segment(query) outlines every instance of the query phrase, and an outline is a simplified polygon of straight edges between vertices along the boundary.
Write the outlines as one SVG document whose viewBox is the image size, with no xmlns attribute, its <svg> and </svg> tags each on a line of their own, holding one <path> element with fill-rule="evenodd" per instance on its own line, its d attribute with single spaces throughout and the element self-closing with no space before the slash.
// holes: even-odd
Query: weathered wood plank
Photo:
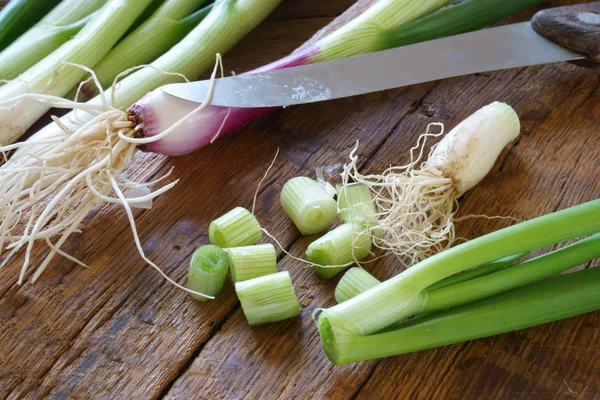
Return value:
<svg viewBox="0 0 600 400">
<path fill-rule="evenodd" d="M 355 394 L 361 397 L 545 398 L 571 394 L 560 377 L 582 398 L 598 396 L 598 368 L 594 347 L 598 342 L 598 313 L 512 334 L 386 360 L 334 368 L 323 355 L 310 314 L 312 308 L 331 305 L 334 282 L 323 282 L 302 266 L 281 255 L 280 269 L 290 269 L 304 309 L 301 318 L 265 327 L 247 328 L 230 283 L 217 301 L 199 305 L 164 283 L 138 259 L 123 212 L 108 206 L 91 215 L 85 233 L 73 239 L 65 249 L 91 265 L 88 271 L 60 259 L 36 286 L 15 287 L 16 263 L 0 272 L 0 355 L 0 398 L 78 397 L 152 398 L 164 395 L 175 398 L 308 397 L 346 398 Z M 523 138 L 504 154 L 489 178 L 463 199 L 461 212 L 513 215 L 524 219 L 598 197 L 597 161 L 600 83 L 597 73 L 560 65 L 466 77 L 318 105 L 298 107 L 277 113 L 190 156 L 168 161 L 144 154 L 130 171 L 137 177 L 175 166 L 175 176 L 182 179 L 175 191 L 160 198 L 151 211 L 137 211 L 140 236 L 149 255 L 174 278 L 184 283 L 187 259 L 195 247 L 205 243 L 208 222 L 235 205 L 250 206 L 255 186 L 279 146 L 282 153 L 259 197 L 257 218 L 295 254 L 301 254 L 311 239 L 300 238 L 278 205 L 278 192 L 285 179 L 344 159 L 356 139 L 360 139 L 365 168 L 373 170 L 406 160 L 406 152 L 429 121 L 442 121 L 451 126 L 480 106 L 497 98 L 513 104 L 523 119 Z M 225 58 L 227 68 L 242 71 L 286 54 L 338 11 L 348 5 L 349 1 L 288 1 L 282 4 L 311 17 L 300 20 L 287 17 L 287 9 L 269 19 Z M 506 222 L 473 220 L 460 224 L 464 236 L 473 237 L 503 226 Z M 393 262 L 375 264 L 373 272 L 382 278 L 399 271 Z M 258 51 L 255 43 L 270 43 Z"/>
</svg>

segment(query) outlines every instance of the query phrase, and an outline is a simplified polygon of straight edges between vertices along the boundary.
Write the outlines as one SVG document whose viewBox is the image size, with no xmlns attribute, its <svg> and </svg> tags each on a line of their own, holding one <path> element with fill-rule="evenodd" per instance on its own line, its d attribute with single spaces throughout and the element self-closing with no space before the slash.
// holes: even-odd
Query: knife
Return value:
<svg viewBox="0 0 600 400">
<path fill-rule="evenodd" d="M 566 61 L 589 67 L 600 66 L 600 2 L 548 9 L 538 12 L 531 21 L 492 28 L 358 56 L 261 73 L 241 75 L 217 79 L 210 102 L 211 105 L 243 108 L 285 106 L 329 100 L 474 73 Z M 208 94 L 210 80 L 166 85 L 161 88 L 166 94 L 201 104 Z"/>
</svg>

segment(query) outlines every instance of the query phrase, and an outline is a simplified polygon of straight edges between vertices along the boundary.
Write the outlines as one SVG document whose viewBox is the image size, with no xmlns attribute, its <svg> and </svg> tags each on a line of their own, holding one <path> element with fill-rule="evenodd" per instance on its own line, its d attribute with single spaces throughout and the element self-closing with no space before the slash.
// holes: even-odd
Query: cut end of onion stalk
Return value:
<svg viewBox="0 0 600 400">
<path fill-rule="evenodd" d="M 266 275 L 277 273 L 277 261 L 275 247 L 271 244 L 263 244 L 259 245 L 238 247 L 226 249 L 231 263 L 231 275 L 234 283 L 240 282 Z"/>
<path fill-rule="evenodd" d="M 188 275 L 188 288 L 197 292 L 203 293 L 209 296 L 215 296 L 222 291 L 230 264 L 229 256 L 226 252 L 217 246 L 211 245 L 206 245 L 197 249 L 191 257 Z M 211 298 L 191 294 L 192 298 L 198 301 L 206 301 Z"/>
<path fill-rule="evenodd" d="M 222 216 L 211 222 L 209 226 L 209 238 L 211 243 L 225 248 L 254 245 L 262 238 L 262 230 L 260 225 L 255 216 L 243 207 L 236 207 Z"/>
<path fill-rule="evenodd" d="M 335 289 L 334 296 L 337 302 L 341 303 L 350 299 L 367 290 L 380 284 L 381 282 L 361 267 L 353 267 L 347 271 L 338 283 Z"/>
<path fill-rule="evenodd" d="M 312 235 L 320 233 L 326 230 L 334 222 L 337 217 L 337 212 L 336 203 L 332 196 L 316 181 L 310 178 L 301 176 L 291 179 L 284 184 L 280 196 L 280 202 L 286 213 L 292 220 L 296 226 L 303 235 Z"/>
</svg>

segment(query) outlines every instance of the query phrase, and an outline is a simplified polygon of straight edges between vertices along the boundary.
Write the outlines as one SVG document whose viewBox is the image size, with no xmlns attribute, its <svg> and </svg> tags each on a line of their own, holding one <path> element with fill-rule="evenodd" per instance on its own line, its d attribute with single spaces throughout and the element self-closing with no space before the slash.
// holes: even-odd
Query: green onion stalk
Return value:
<svg viewBox="0 0 600 400">
<path fill-rule="evenodd" d="M 304 235 L 314 235 L 322 232 L 328 229 L 337 218 L 337 212 L 336 203 L 331 194 L 318 182 L 308 177 L 301 176 L 293 178 L 286 182 L 282 188 L 280 195 L 280 202 L 286 213 L 294 223 L 300 232 Z"/>
<path fill-rule="evenodd" d="M 348 57 L 382 50 L 478 29 L 507 17 L 541 1 L 537 0 L 468 0 L 458 5 L 435 11 L 448 4 L 451 0 L 380 0 L 352 21 L 315 43 L 282 59 L 249 72 L 256 73 Z M 217 133 L 221 136 L 236 129 L 277 108 L 229 108 L 209 106 L 194 114 L 186 125 L 181 125 L 170 135 L 162 137 L 162 133 L 194 109 L 194 104 L 179 102 L 175 103 L 172 98 L 161 91 L 155 91 L 140 101 L 138 107 L 131 113 L 140 126 L 139 133 L 148 138 L 157 137 L 161 139 L 145 143 L 144 150 L 174 156 L 187 154 L 213 141 Z M 145 121 L 153 121 L 148 127 Z M 161 113 L 165 109 L 170 112 Z"/>
<path fill-rule="evenodd" d="M 261 244 L 259 245 L 244 246 L 225 249 L 229 257 L 230 262 L 232 281 L 236 283 L 252 279 L 266 275 L 277 273 L 277 257 L 275 249 L 272 244 Z"/>
<path fill-rule="evenodd" d="M 57 236 L 53 246 L 32 277 L 33 282 L 37 279 L 69 236 L 76 231 L 88 212 L 103 202 L 123 204 L 132 227 L 138 250 L 146 262 L 158 269 L 145 255 L 136 232 L 131 207 L 146 203 L 157 195 L 173 187 L 173 182 L 147 195 L 127 198 L 121 192 L 132 183 L 122 179 L 120 173 L 136 151 L 137 145 L 122 139 L 123 130 L 114 131 L 109 128 L 129 126 L 127 114 L 122 111 L 150 91 L 162 85 L 182 81 L 182 75 L 193 80 L 215 63 L 215 54 L 226 52 L 271 13 L 281 0 L 221 0 L 216 2 L 206 17 L 182 40 L 150 65 L 125 77 L 115 89 L 100 95 L 88 102 L 76 105 L 76 109 L 55 123 L 48 125 L 23 142 L 10 146 L 3 146 L 0 150 L 18 149 L 0 169 L 0 208 L 5 216 L 0 223 L 0 245 L 11 245 L 11 252 L 5 259 L 5 263 L 24 246 L 29 255 L 35 241 Z M 18 238 L 11 230 L 16 225 L 31 228 Z M 19 281 L 23 282 L 30 258 L 26 257 Z M 41 159 L 55 154 L 50 162 Z"/>
<path fill-rule="evenodd" d="M 41 96 L 65 96 L 88 72 L 77 66 L 64 63 L 76 64 L 91 68 L 109 51 L 141 13 L 149 2 L 145 0 L 109 0 L 78 34 L 42 60 L 20 75 L 18 80 L 11 81 L 0 88 L 0 138 L 0 144 L 11 144 L 19 137 L 49 109 L 51 105 L 35 100 Z"/>
<path fill-rule="evenodd" d="M 327 353 L 335 357 L 335 335 L 366 336 L 382 330 L 408 317 L 425 312 L 440 309 L 475 300 L 480 296 L 488 296 L 544 277 L 571 267 L 596 255 L 597 237 L 593 237 L 547 255 L 518 264 L 488 275 L 438 289 L 428 293 L 427 289 L 437 282 L 460 272 L 513 255 L 595 233 L 600 231 L 600 199 L 543 216 L 491 233 L 432 256 L 398 275 L 344 302 L 325 310 L 320 314 L 317 324 Z M 444 293 L 436 303 L 434 292 Z M 462 288 L 455 291 L 454 286 Z"/>
<path fill-rule="evenodd" d="M 97 83 L 104 89 L 110 86 L 117 75 L 131 68 L 150 63 L 168 50 L 181 40 L 204 19 L 211 9 L 213 5 L 199 8 L 209 0 L 167 0 L 141 25 L 118 43 L 93 69 L 99 82 L 88 81 L 81 88 L 81 98 L 86 100 L 98 93 Z"/>
<path fill-rule="evenodd" d="M 25 32 L 58 4 L 61 0 L 11 0 L 0 12 L 0 51 L 7 47 L 11 43 Z M 2 74 L 0 75 L 1 80 Z"/>
<path fill-rule="evenodd" d="M 344 274 L 338 283 L 335 290 L 335 297 L 337 302 L 340 303 L 354 297 L 363 292 L 380 284 L 381 282 L 363 269 L 358 267 L 354 267 Z M 527 253 L 520 253 L 515 255 L 509 256 L 482 266 L 460 273 L 441 280 L 430 286 L 426 289 L 429 297 L 433 291 L 449 286 L 458 287 L 459 283 L 473 280 L 480 277 L 489 275 L 501 270 L 523 257 Z M 430 299 L 428 296 L 428 305 Z M 519 286 L 515 285 L 510 288 Z"/>
<path fill-rule="evenodd" d="M 235 289 L 245 316 L 250 326 L 252 326 L 280 321 L 294 317 L 300 314 L 301 309 L 292 284 L 291 278 L 288 271 L 283 271 L 276 273 L 262 276 L 240 282 L 235 283 Z"/>
<path fill-rule="evenodd" d="M 197 249 L 193 254 L 191 258 L 188 273 L 188 289 L 204 294 L 205 296 L 191 294 L 192 298 L 198 301 L 205 301 L 209 300 L 221 292 L 227 277 L 227 272 L 230 266 L 230 261 L 228 255 L 224 250 L 217 246 L 211 245 L 206 245 Z"/>
<path fill-rule="evenodd" d="M 257 243 L 262 237 L 262 230 L 260 225 L 255 216 L 249 211 L 242 207 L 236 207 L 210 223 L 209 228 L 209 239 L 212 244 L 222 247 L 235 247 L 253 245 Z"/>
<path fill-rule="evenodd" d="M 498 294 L 548 277 L 563 272 L 600 256 L 600 234 L 596 234 L 589 237 L 534 258 L 506 267 L 522 255 L 511 256 L 472 270 L 446 278 L 426 288 L 427 298 L 423 311 L 427 313 L 454 307 Z M 342 302 L 382 283 L 364 270 L 359 273 L 345 274 L 336 287 L 336 292 L 340 291 L 343 295 Z"/>
<path fill-rule="evenodd" d="M 552 278 L 503 293 L 489 298 L 448 310 L 424 315 L 393 327 L 383 332 L 367 336 L 353 335 L 333 327 L 328 319 L 319 320 L 319 329 L 325 350 L 331 361 L 337 365 L 407 353 L 495 335 L 526 328 L 586 313 L 600 309 L 600 268 L 591 268 Z"/>
<path fill-rule="evenodd" d="M 125 33 L 124 37 L 129 35 L 141 25 L 149 19 L 156 11 L 166 0 L 149 0 L 147 5 L 142 13 L 138 17 L 134 23 L 130 26 L 128 31 Z"/>
<path fill-rule="evenodd" d="M 45 17 L 6 48 L 0 54 L 0 80 L 11 80 L 17 77 L 75 36 L 91 19 L 93 15 L 108 0 L 91 0 L 87 1 L 75 0 L 64 0 Z"/>
</svg>

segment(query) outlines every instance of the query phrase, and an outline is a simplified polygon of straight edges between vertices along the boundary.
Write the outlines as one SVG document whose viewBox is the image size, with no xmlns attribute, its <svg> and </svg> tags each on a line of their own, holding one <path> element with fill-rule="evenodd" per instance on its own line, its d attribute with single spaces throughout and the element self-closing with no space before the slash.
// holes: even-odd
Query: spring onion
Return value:
<svg viewBox="0 0 600 400">
<path fill-rule="evenodd" d="M 324 231 L 334 222 L 337 217 L 337 213 L 336 202 L 328 192 L 316 181 L 307 177 L 295 177 L 286 182 L 283 187 L 280 196 L 280 202 L 286 213 L 292 220 L 296 226 L 303 235 L 313 235 Z"/>
<path fill-rule="evenodd" d="M 234 283 L 240 282 L 266 275 L 277 273 L 277 261 L 275 247 L 271 244 L 263 244 L 259 245 L 238 247 L 226 249 L 230 259 L 231 275 Z"/>
<path fill-rule="evenodd" d="M 10 0 L 5 7 L 0 10 L 0 51 L 6 47 L 25 32 L 58 4 L 61 0 Z M 0 79 L 2 79 L 3 74 L 0 74 Z"/>
<path fill-rule="evenodd" d="M 108 1 L 106 0 L 93 0 L 89 1 L 73 0 L 64 0 L 39 22 L 0 53 L 0 79 L 9 80 L 16 78 L 68 41 L 80 31 L 91 19 L 96 11 Z"/>
<path fill-rule="evenodd" d="M 550 252 L 514 265 L 490 274 L 433 290 L 427 289 L 429 296 L 423 312 L 431 312 L 453 307 L 481 299 L 546 278 L 570 269 L 600 256 L 600 233 Z"/>
<path fill-rule="evenodd" d="M 336 286 L 334 296 L 337 302 L 341 303 L 362 293 L 373 287 L 377 286 L 381 282 L 362 268 L 360 267 L 353 267 L 345 273 Z"/>
<path fill-rule="evenodd" d="M 254 215 L 242 207 L 237 207 L 210 223 L 209 230 L 209 238 L 211 243 L 223 247 L 236 247 L 256 244 L 262 237 L 262 232 L 261 227 Z"/>
<path fill-rule="evenodd" d="M 476 185 L 490 170 L 503 148 L 519 134 L 520 122 L 514 110 L 504 103 L 495 102 L 478 110 L 447 133 L 430 153 L 427 160 L 422 160 L 427 138 L 444 135 L 443 125 L 439 123 L 429 124 L 426 132 L 419 137 L 416 146 L 410 150 L 410 162 L 403 166 L 392 166 L 380 173 L 361 174 L 358 170 L 357 146 L 350 154 L 350 161 L 343 167 L 342 184 L 344 188 L 358 183 L 370 187 L 378 213 L 362 214 L 366 233 L 375 227 L 374 245 L 387 253 L 392 253 L 407 267 L 453 245 L 455 240 L 454 216 L 458 199 L 463 193 Z M 440 133 L 431 132 L 436 125 Z"/>
<path fill-rule="evenodd" d="M 249 72 L 255 73 L 347 57 L 401 46 L 419 41 L 424 41 L 478 29 L 498 21 L 543 0 L 469 0 L 460 4 L 461 8 L 452 5 L 433 14 L 430 13 L 451 2 L 447 0 L 380 0 L 352 21 L 319 41 L 287 57 Z M 188 123 L 178 126 L 177 130 L 167 136 L 160 135 L 175 123 L 195 109 L 193 104 L 175 101 L 161 91 L 155 91 L 141 100 L 145 110 L 134 115 L 137 121 L 142 127 L 141 134 L 148 138 L 154 137 L 158 139 L 145 144 L 147 150 L 167 155 L 181 155 L 189 153 L 213 141 L 217 135 L 222 136 L 275 109 L 273 108 L 229 108 L 209 106 L 189 117 Z M 157 121 L 156 125 L 146 126 L 146 120 Z M 429 14 L 428 19 L 421 18 Z M 170 110 L 162 113 L 158 110 Z"/>
<path fill-rule="evenodd" d="M 492 297 L 445 311 L 425 315 L 395 326 L 384 332 L 366 336 L 356 335 L 334 328 L 328 319 L 319 320 L 319 330 L 324 349 L 328 357 L 334 364 L 339 365 L 365 360 L 402 354 L 499 334 L 550 322 L 594 311 L 600 309 L 600 268 L 590 268 L 529 285 Z"/>
<path fill-rule="evenodd" d="M 456 273 L 512 255 L 558 243 L 600 231 L 600 200 L 595 200 L 508 227 L 472 240 L 430 257 L 398 275 L 351 299 L 323 311 L 319 318 L 319 326 L 327 326 L 331 329 L 344 331 L 353 335 L 369 335 L 387 327 L 407 317 L 423 312 L 428 302 L 426 289 L 435 283 Z M 502 274 L 515 267 L 510 268 L 463 283 L 469 283 L 498 274 Z M 448 286 L 438 290 L 443 290 L 453 287 Z"/>
<path fill-rule="evenodd" d="M 197 249 L 193 254 L 190 261 L 188 276 L 188 288 L 195 291 L 211 296 L 216 296 L 222 289 L 226 280 L 228 268 L 230 264 L 228 254 L 218 246 L 210 245 L 206 245 Z M 192 298 L 198 301 L 206 301 L 208 298 L 191 294 Z"/>
<path fill-rule="evenodd" d="M 300 314 L 301 309 L 294 291 L 289 272 L 285 271 L 235 283 L 235 289 L 239 299 L 245 316 L 250 326 L 280 321 L 294 317 Z"/>
<path fill-rule="evenodd" d="M 325 279 L 329 279 L 347 268 L 352 264 L 363 259 L 369 255 L 372 242 L 370 233 L 364 233 L 362 225 L 346 223 L 348 224 L 343 224 L 332 230 L 310 244 L 306 251 L 306 259 L 310 262 L 314 263 L 313 270 L 320 276 Z"/>
<path fill-rule="evenodd" d="M 104 88 L 109 87 L 117 75 L 133 67 L 151 62 L 168 50 L 186 36 L 208 13 L 212 7 L 211 5 L 198 10 L 198 7 L 207 2 L 207 0 L 167 0 L 139 27 L 120 41 L 93 69 L 98 79 L 99 85 Z M 81 89 L 85 99 L 97 92 L 96 82 L 88 81 Z"/>
<path fill-rule="evenodd" d="M 72 65 L 67 65 L 66 62 L 92 67 L 104 56 L 121 37 L 142 11 L 147 4 L 147 0 L 110 0 L 76 36 L 19 76 L 18 80 L 11 81 L 0 88 L 0 144 L 11 144 L 19 137 L 50 108 L 50 105 L 35 100 L 31 94 L 62 96 L 66 95 L 83 77 L 86 73 L 85 69 Z"/>
<path fill-rule="evenodd" d="M 119 140 L 119 132 L 106 133 L 107 126 L 122 126 L 122 121 L 118 123 L 119 108 L 126 108 L 146 93 L 164 84 L 181 81 L 181 75 L 193 79 L 214 63 L 215 53 L 226 51 L 255 27 L 279 4 L 280 0 L 223 0 L 216 3 L 205 19 L 180 42 L 148 67 L 131 74 L 121 81 L 115 91 L 84 104 L 55 123 L 48 125 L 25 141 L 12 146 L 4 146 L 1 150 L 18 149 L 6 164 L 0 167 L 0 208 L 5 213 L 0 225 L 0 247 L 9 244 L 11 249 L 4 263 L 24 247 L 27 254 L 31 253 L 34 242 L 60 235 L 33 275 L 32 280 L 36 281 L 60 248 L 81 223 L 86 214 L 101 202 L 122 204 L 126 211 L 133 205 L 145 202 L 174 186 L 174 182 L 145 196 L 123 200 L 119 178 L 121 172 L 138 145 Z M 12 226 L 28 226 L 33 227 L 18 238 Z M 48 155 L 53 152 L 57 155 L 50 164 L 37 156 L 37 152 Z M 31 258 L 26 256 L 19 279 L 22 284 Z M 133 217 L 127 214 L 137 243 L 139 245 Z M 157 269 L 145 256 L 142 247 L 138 245 L 138 250 L 145 261 Z M 35 182 L 36 191 L 29 191 Z M 16 208 L 32 211 L 23 213 Z M 54 169 L 61 164 L 65 167 Z"/>
</svg>

